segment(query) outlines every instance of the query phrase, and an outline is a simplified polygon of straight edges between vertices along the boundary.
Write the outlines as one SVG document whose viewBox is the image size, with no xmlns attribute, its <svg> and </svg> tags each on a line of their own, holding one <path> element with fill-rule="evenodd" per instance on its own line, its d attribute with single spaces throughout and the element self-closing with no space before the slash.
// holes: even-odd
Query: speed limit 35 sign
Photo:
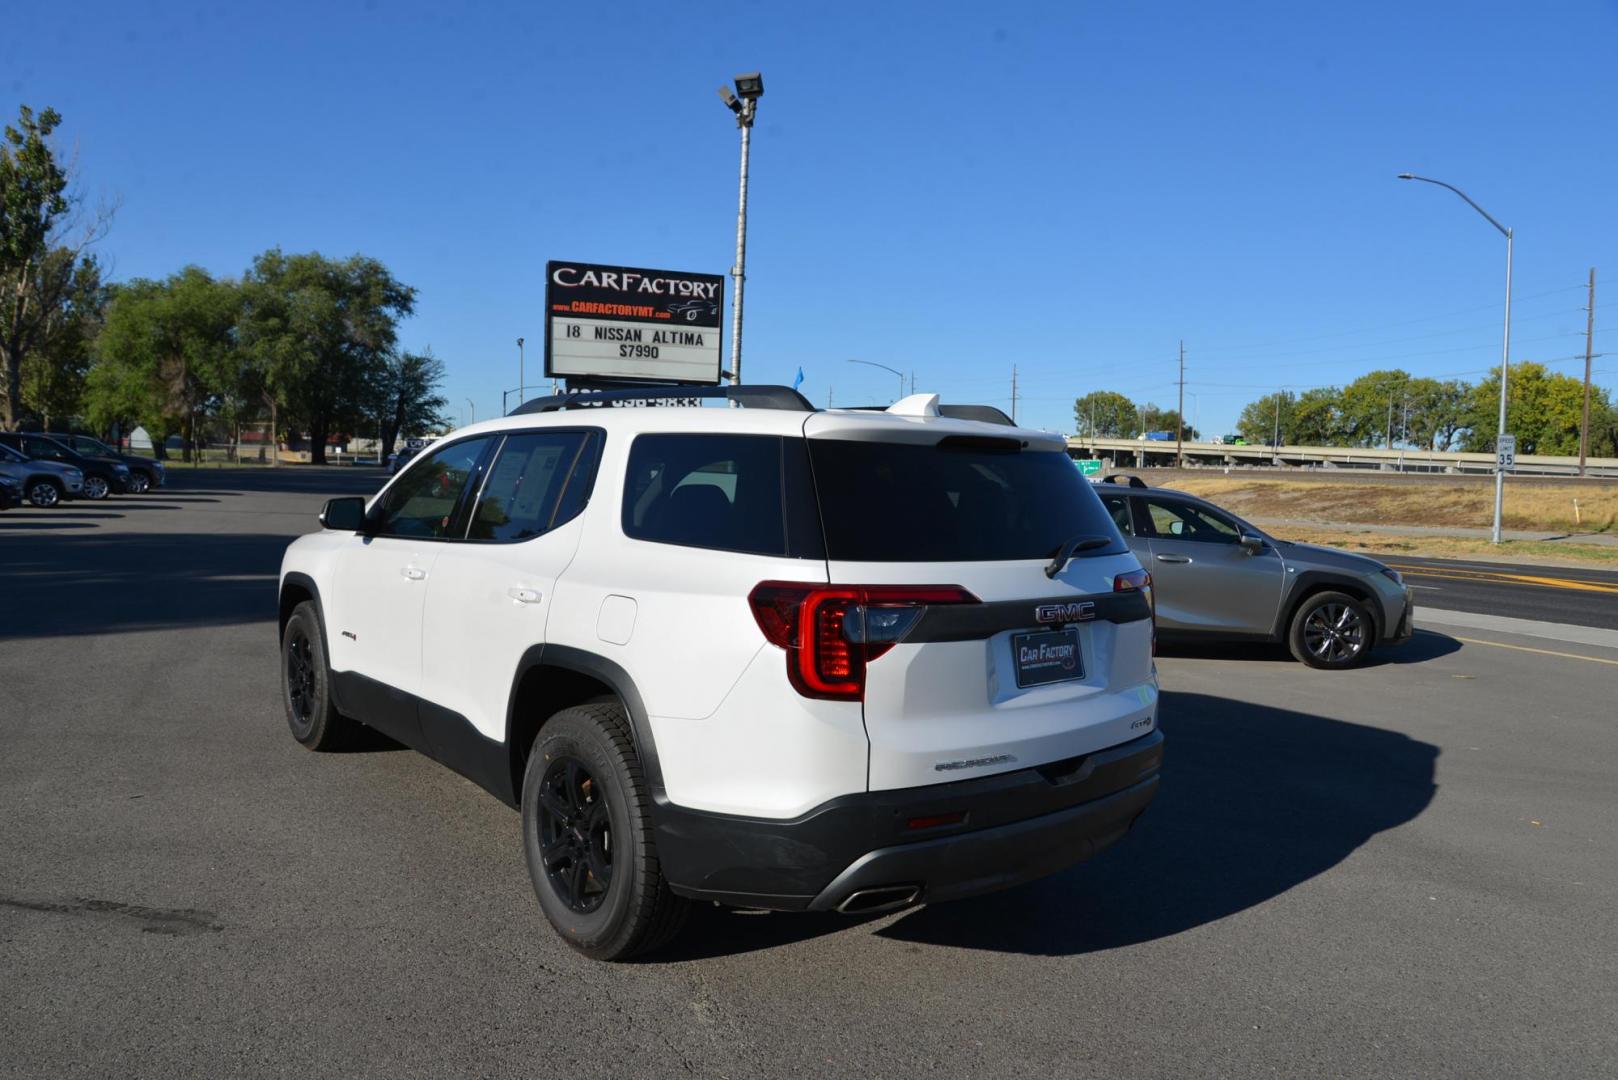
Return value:
<svg viewBox="0 0 1618 1080">
<path fill-rule="evenodd" d="M 1514 435 L 1499 435 L 1497 442 L 1497 470 L 1503 472 L 1514 472 L 1516 460 L 1516 440 Z"/>
</svg>

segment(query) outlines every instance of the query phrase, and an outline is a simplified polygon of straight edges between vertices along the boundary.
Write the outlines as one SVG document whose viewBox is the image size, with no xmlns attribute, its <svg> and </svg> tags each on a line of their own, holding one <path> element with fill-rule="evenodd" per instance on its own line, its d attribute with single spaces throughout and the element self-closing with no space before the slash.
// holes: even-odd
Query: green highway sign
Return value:
<svg viewBox="0 0 1618 1080">
<path fill-rule="evenodd" d="M 1082 474 L 1086 476 L 1098 475 L 1101 471 L 1102 463 L 1099 459 L 1074 459 L 1075 466 L 1078 467 Z"/>
</svg>

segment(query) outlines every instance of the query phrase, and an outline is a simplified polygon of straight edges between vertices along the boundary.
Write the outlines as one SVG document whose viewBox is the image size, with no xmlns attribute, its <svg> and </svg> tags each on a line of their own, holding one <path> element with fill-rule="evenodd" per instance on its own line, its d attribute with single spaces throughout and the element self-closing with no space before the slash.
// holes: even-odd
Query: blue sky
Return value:
<svg viewBox="0 0 1618 1080">
<path fill-rule="evenodd" d="M 790 381 L 800 365 L 817 403 L 888 401 L 897 380 L 850 357 L 901 367 L 949 400 L 1009 403 L 1012 366 L 1019 368 L 1021 421 L 1071 431 L 1073 398 L 1098 387 L 1173 406 L 1176 343 L 1187 342 L 1187 414 L 1209 433 L 1229 429 L 1242 403 L 1275 387 L 1339 383 L 1381 366 L 1472 378 L 1498 360 L 1505 241 L 1460 201 L 1438 188 L 1394 180 L 1405 169 L 1456 183 L 1517 232 L 1513 359 L 1552 360 L 1555 370 L 1582 373 L 1584 277 L 1597 266 L 1597 381 L 1618 385 L 1618 149 L 1610 130 L 1618 99 L 1618 5 L 1608 2 L 1275 4 L 416 4 L 367 1 L 277 5 L 80 3 L 13 10 L 0 49 L 0 105 L 56 106 L 88 194 L 121 203 L 103 250 L 118 278 L 165 275 L 188 263 L 236 276 L 266 247 L 376 256 L 421 293 L 403 344 L 431 348 L 449 364 L 448 393 L 462 414 L 492 415 L 517 379 L 516 336 L 542 340 L 543 263 L 551 257 L 724 273 L 732 263 L 737 137 L 714 88 L 735 72 L 761 68 L 767 81 L 754 139 L 744 370 L 748 382 Z"/>
</svg>

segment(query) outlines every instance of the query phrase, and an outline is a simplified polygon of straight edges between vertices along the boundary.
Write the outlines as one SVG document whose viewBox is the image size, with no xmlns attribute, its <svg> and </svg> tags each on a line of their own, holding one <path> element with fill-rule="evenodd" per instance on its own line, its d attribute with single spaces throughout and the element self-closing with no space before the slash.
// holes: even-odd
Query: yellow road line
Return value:
<svg viewBox="0 0 1618 1080">
<path fill-rule="evenodd" d="M 1454 637 L 1455 640 L 1470 644 L 1478 644 L 1531 653 L 1586 661 L 1618 666 L 1618 660 L 1581 655 L 1484 640 L 1461 637 Z"/>
<path fill-rule="evenodd" d="M 1390 567 L 1410 576 L 1507 584 L 1521 584 L 1577 591 L 1618 594 L 1618 585 L 1596 582 L 1503 572 L 1481 571 L 1459 568 L 1436 568 L 1412 566 L 1405 564 L 1388 563 Z"/>
</svg>

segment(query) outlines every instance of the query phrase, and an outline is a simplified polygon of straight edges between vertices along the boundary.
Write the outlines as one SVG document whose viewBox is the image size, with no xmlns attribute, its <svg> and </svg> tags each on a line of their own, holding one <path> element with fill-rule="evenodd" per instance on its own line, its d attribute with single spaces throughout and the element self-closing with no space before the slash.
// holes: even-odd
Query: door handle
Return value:
<svg viewBox="0 0 1618 1080">
<path fill-rule="evenodd" d="M 523 604 L 534 604 L 540 602 L 542 595 L 538 590 L 524 587 L 514 586 L 508 589 L 508 596 L 518 603 Z"/>
<path fill-rule="evenodd" d="M 401 575 L 410 580 L 415 581 L 423 580 L 427 577 L 427 573 L 424 569 L 413 566 L 405 566 L 400 569 Z"/>
<path fill-rule="evenodd" d="M 1189 563 L 1193 560 L 1188 556 L 1177 554 L 1157 554 L 1155 557 L 1158 561 L 1168 563 Z"/>
</svg>

